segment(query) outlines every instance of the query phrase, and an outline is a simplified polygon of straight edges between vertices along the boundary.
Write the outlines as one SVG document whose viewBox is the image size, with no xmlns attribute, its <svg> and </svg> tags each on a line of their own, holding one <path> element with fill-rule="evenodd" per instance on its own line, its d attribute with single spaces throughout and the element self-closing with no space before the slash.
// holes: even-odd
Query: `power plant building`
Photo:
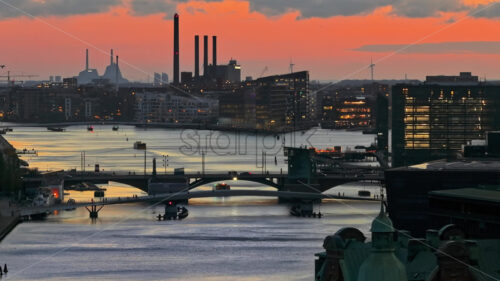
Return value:
<svg viewBox="0 0 500 281">
<path fill-rule="evenodd" d="M 97 70 L 89 68 L 89 52 L 87 48 L 86 50 L 86 66 L 84 70 L 80 72 L 77 78 L 79 84 L 84 84 L 93 83 L 91 82 L 95 79 L 98 79 L 99 77 Z"/>
<path fill-rule="evenodd" d="M 76 77 L 78 85 L 90 84 L 104 79 L 108 80 L 111 84 L 119 84 L 128 83 L 128 80 L 123 77 L 120 70 L 118 62 L 118 56 L 116 56 L 116 62 L 114 61 L 113 54 L 113 50 L 110 51 L 110 65 L 107 66 L 105 72 L 103 76 L 99 76 L 97 70 L 89 68 L 89 53 L 87 48 L 86 53 L 86 66 L 85 70 L 81 71 L 77 77 Z"/>
</svg>

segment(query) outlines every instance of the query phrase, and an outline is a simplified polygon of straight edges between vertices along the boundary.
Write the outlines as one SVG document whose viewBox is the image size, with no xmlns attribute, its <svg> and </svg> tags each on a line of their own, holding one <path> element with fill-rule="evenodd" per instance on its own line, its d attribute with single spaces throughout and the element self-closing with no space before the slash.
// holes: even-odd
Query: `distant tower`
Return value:
<svg viewBox="0 0 500 281">
<path fill-rule="evenodd" d="M 163 85 L 169 84 L 168 83 L 168 75 L 166 73 L 162 73 L 161 76 L 161 81 Z"/>
<path fill-rule="evenodd" d="M 199 35 L 195 35 L 195 78 L 199 78 Z"/>
<path fill-rule="evenodd" d="M 293 73 L 293 68 L 295 64 L 294 64 L 292 60 L 290 60 L 290 72 Z"/>
<path fill-rule="evenodd" d="M 158 73 L 155 72 L 153 76 L 153 86 L 160 86 L 161 82 L 161 75 L 162 74 Z"/>
<path fill-rule="evenodd" d="M 204 37 L 204 61 L 203 65 L 204 75 L 206 78 L 208 75 L 208 37 L 206 34 Z"/>
<path fill-rule="evenodd" d="M 215 67 L 217 64 L 217 36 L 213 36 L 212 38 L 213 44 L 213 50 L 212 48 L 213 53 L 212 57 L 213 61 L 212 65 Z"/>
<path fill-rule="evenodd" d="M 173 67 L 174 75 L 174 79 L 173 83 L 176 85 L 179 84 L 179 15 L 176 13 L 174 16 L 174 63 Z"/>
<path fill-rule="evenodd" d="M 87 48 L 86 50 L 86 66 L 85 70 L 89 71 L 88 70 L 89 68 L 89 53 Z"/>
<path fill-rule="evenodd" d="M 374 79 L 374 70 L 375 64 L 373 62 L 372 57 L 371 60 L 369 67 L 371 70 L 371 79 L 373 85 Z"/>
<path fill-rule="evenodd" d="M 115 80 L 117 88 L 118 88 L 119 80 L 119 66 L 118 64 L 119 60 L 119 56 L 116 56 L 115 72 Z"/>
</svg>

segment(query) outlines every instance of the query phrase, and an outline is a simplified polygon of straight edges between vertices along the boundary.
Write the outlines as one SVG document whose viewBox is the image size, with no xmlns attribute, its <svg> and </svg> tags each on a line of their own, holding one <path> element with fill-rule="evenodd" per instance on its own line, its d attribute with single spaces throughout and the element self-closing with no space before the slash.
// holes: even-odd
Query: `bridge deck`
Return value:
<svg viewBox="0 0 500 281">
<path fill-rule="evenodd" d="M 292 198 L 309 200 L 318 199 L 336 199 L 353 200 L 374 201 L 378 201 L 378 199 L 357 197 L 326 195 L 321 193 L 307 193 L 301 192 L 279 191 L 245 190 L 229 190 L 227 191 L 203 191 L 187 192 L 171 193 L 134 197 L 124 197 L 106 198 L 102 201 L 98 202 L 96 201 L 80 202 L 72 204 L 64 204 L 42 207 L 34 207 L 18 208 L 15 212 L 22 216 L 51 212 L 58 210 L 69 210 L 81 207 L 92 206 L 100 206 L 131 203 L 139 202 L 187 200 L 193 198 L 225 197 L 236 196 L 247 196 L 270 197 Z"/>
</svg>

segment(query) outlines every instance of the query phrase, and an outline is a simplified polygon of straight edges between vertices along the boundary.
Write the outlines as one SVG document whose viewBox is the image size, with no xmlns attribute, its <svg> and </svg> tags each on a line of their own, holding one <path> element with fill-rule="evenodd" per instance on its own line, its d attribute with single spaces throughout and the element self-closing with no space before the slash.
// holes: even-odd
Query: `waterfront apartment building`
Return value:
<svg viewBox="0 0 500 281">
<path fill-rule="evenodd" d="M 146 91 L 134 93 L 135 99 L 135 121 L 143 123 L 173 123 L 182 124 L 205 123 L 215 119 L 217 115 L 218 102 L 215 100 L 204 98 L 184 96 L 170 92 L 150 92 Z"/>
<path fill-rule="evenodd" d="M 255 129 L 256 107 L 255 99 L 256 95 L 254 88 L 244 88 L 234 92 L 230 91 L 229 93 L 221 94 L 219 98 L 219 113 L 218 126 L 247 129 Z"/>
<path fill-rule="evenodd" d="M 315 122 L 314 114 L 316 109 L 315 101 L 311 96 L 309 89 L 309 75 L 307 71 L 265 77 L 252 81 L 248 81 L 242 84 L 240 88 L 231 90 L 228 94 L 219 95 L 219 124 L 236 128 L 251 129 L 278 132 L 309 129 Z"/>
<path fill-rule="evenodd" d="M 478 139 L 485 139 L 485 132 L 500 129 L 500 100 L 500 85 L 480 83 L 472 76 L 467 79 L 454 82 L 454 76 L 448 79 L 439 75 L 439 81 L 449 81 L 447 82 L 435 82 L 433 78 L 420 85 L 398 84 L 392 87 L 392 167 L 406 166 L 442 158 L 454 157 L 468 141 Z"/>
<path fill-rule="evenodd" d="M 308 71 L 301 71 L 288 74 L 271 76 L 260 78 L 253 82 L 256 92 L 256 125 L 257 129 L 272 130 L 300 130 L 310 128 L 314 123 L 314 113 L 315 105 L 309 90 L 309 75 Z"/>
<path fill-rule="evenodd" d="M 345 97 L 347 98 L 332 96 L 326 96 L 322 96 L 322 120 L 321 124 L 323 128 L 335 128 L 339 129 L 354 128 L 369 128 L 372 124 L 372 113 L 373 101 L 363 96 L 351 97 Z"/>
</svg>

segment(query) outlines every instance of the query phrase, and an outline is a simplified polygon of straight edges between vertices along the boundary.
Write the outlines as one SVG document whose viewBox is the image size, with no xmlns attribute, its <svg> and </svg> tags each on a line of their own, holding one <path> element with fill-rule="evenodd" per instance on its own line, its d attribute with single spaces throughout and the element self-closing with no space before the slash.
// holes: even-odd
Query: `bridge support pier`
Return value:
<svg viewBox="0 0 500 281">
<path fill-rule="evenodd" d="M 300 183 L 288 183 L 283 185 L 283 186 L 279 188 L 279 191 L 302 192 L 307 193 L 316 193 L 316 192 L 320 193 L 319 187 L 317 184 L 307 185 Z M 278 197 L 278 202 L 281 204 L 286 203 L 284 204 L 293 203 L 303 203 L 305 199 L 298 198 L 282 197 Z M 312 202 L 315 203 L 321 203 L 321 199 L 317 198 L 319 199 L 313 199 Z"/>
<path fill-rule="evenodd" d="M 99 212 L 103 207 L 104 206 L 100 206 L 98 209 L 97 205 L 92 205 L 91 204 L 90 209 L 86 206 L 85 207 L 89 213 L 89 217 L 93 219 L 94 219 L 98 218 L 98 214 Z"/>
</svg>

